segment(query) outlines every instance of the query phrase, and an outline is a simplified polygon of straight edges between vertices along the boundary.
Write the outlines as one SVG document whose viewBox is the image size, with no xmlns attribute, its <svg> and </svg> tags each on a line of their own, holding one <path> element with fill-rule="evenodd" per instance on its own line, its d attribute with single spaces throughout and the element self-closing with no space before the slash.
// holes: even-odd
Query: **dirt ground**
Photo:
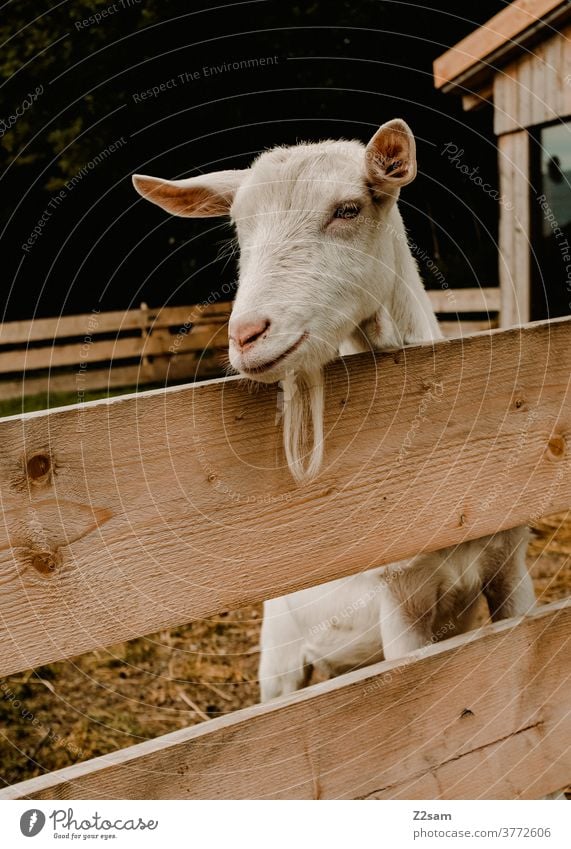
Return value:
<svg viewBox="0 0 571 849">
<path fill-rule="evenodd" d="M 0 680 L 0 782 L 9 784 L 215 717 L 258 701 L 257 669 L 261 606 L 252 606 L 77 657 L 71 660 L 51 664 Z M 530 545 L 528 559 L 540 603 L 546 603 L 571 595 L 571 512 L 541 520 Z"/>
</svg>

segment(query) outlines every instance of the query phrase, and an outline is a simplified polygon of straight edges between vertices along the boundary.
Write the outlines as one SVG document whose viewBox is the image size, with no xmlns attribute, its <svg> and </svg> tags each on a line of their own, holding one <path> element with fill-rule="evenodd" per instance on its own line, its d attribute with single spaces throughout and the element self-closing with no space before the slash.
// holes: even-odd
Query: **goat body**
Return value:
<svg viewBox="0 0 571 849">
<path fill-rule="evenodd" d="M 372 570 L 265 602 L 261 643 L 260 684 L 263 702 L 294 691 L 307 684 L 313 670 L 323 677 L 329 677 L 385 659 L 394 659 L 474 627 L 480 596 L 485 593 L 493 621 L 531 611 L 535 602 L 533 588 L 525 563 L 528 528 L 517 528 L 439 551 L 420 555 L 387 567 Z"/>
</svg>

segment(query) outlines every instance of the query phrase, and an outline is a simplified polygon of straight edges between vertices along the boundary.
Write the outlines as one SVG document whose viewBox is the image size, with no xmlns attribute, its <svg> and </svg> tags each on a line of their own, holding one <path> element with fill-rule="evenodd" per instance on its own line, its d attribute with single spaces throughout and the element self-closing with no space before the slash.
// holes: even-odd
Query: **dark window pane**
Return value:
<svg viewBox="0 0 571 849">
<path fill-rule="evenodd" d="M 537 137 L 536 162 L 539 166 L 536 170 L 535 198 L 532 202 L 533 233 L 532 247 L 536 254 L 532 258 L 532 294 L 531 315 L 533 319 L 553 318 L 571 313 L 571 121 L 540 129 Z"/>
</svg>

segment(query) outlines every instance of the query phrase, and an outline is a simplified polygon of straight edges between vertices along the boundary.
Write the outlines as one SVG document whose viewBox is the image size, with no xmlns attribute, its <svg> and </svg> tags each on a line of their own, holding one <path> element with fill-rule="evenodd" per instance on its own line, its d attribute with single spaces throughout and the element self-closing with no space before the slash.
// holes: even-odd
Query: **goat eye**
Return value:
<svg viewBox="0 0 571 849">
<path fill-rule="evenodd" d="M 353 219 L 357 217 L 360 211 L 360 206 L 356 203 L 344 203 L 337 208 L 334 213 L 334 219 Z"/>
</svg>

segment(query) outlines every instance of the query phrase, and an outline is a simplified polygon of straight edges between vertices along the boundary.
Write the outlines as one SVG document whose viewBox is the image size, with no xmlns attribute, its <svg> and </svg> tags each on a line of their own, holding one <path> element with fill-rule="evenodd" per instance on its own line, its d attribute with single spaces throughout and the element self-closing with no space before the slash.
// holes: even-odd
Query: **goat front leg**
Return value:
<svg viewBox="0 0 571 849">
<path fill-rule="evenodd" d="M 285 597 L 282 597 L 264 602 L 264 615 L 260 643 L 259 681 L 262 702 L 267 702 L 275 698 L 292 693 L 306 686 L 312 671 L 304 660 L 304 640 L 295 623 Z"/>
<path fill-rule="evenodd" d="M 383 653 L 386 660 L 392 660 L 424 647 L 432 642 L 434 621 L 436 615 L 437 595 L 435 582 L 429 581 L 423 582 L 422 577 L 415 573 L 414 565 L 402 571 L 397 564 L 397 568 L 389 569 L 381 579 L 380 602 L 380 625 Z"/>
<path fill-rule="evenodd" d="M 527 526 L 508 530 L 495 535 L 489 545 L 489 553 L 486 559 L 484 591 L 491 617 L 494 622 L 507 618 L 524 615 L 532 611 L 536 603 L 533 583 L 526 564 L 526 552 L 529 539 L 529 531 Z"/>
</svg>

